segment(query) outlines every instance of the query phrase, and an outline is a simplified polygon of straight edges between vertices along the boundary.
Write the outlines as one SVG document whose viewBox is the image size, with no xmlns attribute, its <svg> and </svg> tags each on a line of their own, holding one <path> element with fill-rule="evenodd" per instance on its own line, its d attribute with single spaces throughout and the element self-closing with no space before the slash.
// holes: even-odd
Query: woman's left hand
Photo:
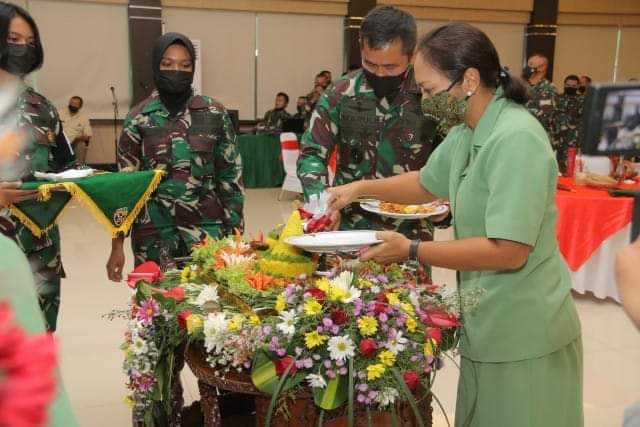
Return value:
<svg viewBox="0 0 640 427">
<path fill-rule="evenodd" d="M 400 233 L 389 231 L 376 232 L 377 238 L 383 241 L 382 243 L 365 249 L 361 252 L 360 259 L 363 261 L 373 260 L 380 263 L 387 264 L 407 261 L 409 254 L 410 240 Z"/>
</svg>

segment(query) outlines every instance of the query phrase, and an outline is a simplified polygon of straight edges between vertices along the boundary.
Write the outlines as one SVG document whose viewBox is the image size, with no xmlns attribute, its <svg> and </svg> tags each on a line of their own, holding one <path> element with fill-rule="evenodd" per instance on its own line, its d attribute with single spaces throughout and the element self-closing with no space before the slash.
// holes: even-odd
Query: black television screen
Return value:
<svg viewBox="0 0 640 427">
<path fill-rule="evenodd" d="M 640 154 L 640 85 L 636 83 L 625 83 L 621 84 L 607 83 L 598 83 L 589 88 L 585 101 L 582 128 L 582 152 L 591 155 L 625 155 L 636 156 Z"/>
</svg>

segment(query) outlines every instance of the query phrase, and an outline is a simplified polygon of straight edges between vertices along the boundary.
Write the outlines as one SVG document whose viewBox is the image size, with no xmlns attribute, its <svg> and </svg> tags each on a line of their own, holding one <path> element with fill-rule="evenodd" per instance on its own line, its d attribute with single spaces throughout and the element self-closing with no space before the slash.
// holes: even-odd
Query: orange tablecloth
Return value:
<svg viewBox="0 0 640 427">
<path fill-rule="evenodd" d="M 556 198 L 558 213 L 557 233 L 560 250 L 572 271 L 577 271 L 591 256 L 605 240 L 628 225 L 631 221 L 633 210 L 633 197 L 611 197 L 606 190 L 595 189 L 587 187 L 574 185 L 572 178 L 559 178 L 559 184 L 570 187 L 576 192 L 558 190 Z M 640 185 L 623 185 L 623 188 L 640 188 Z"/>
</svg>

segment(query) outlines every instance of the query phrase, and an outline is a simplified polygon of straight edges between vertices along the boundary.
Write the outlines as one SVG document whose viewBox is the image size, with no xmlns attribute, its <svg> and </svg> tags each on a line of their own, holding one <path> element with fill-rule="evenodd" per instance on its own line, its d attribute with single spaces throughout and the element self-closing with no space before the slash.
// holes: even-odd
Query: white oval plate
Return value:
<svg viewBox="0 0 640 427">
<path fill-rule="evenodd" d="M 376 231 L 370 230 L 356 230 L 354 231 L 340 231 L 313 233 L 297 236 L 290 237 L 286 239 L 286 243 L 309 252 L 319 253 L 344 252 L 354 252 L 363 248 L 383 242 L 375 237 Z"/>
<path fill-rule="evenodd" d="M 436 203 L 424 204 L 424 206 L 434 205 L 438 205 L 436 210 L 434 212 L 423 214 L 404 214 L 382 211 L 379 206 L 380 202 L 378 201 L 373 202 L 369 201 L 360 203 L 363 210 L 383 216 L 398 219 L 423 219 L 444 214 L 449 210 L 448 206 Z"/>
</svg>

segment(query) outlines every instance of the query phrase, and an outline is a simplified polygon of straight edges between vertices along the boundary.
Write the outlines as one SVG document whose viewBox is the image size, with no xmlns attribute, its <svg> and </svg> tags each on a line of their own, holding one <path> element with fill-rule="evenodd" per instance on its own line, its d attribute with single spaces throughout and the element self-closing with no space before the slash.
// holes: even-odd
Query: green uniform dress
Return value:
<svg viewBox="0 0 640 427">
<path fill-rule="evenodd" d="M 463 124 L 453 128 L 420 172 L 421 185 L 430 192 L 451 202 L 456 239 L 479 237 L 509 240 L 528 245 L 531 249 L 526 265 L 515 271 L 463 271 L 458 274 L 459 289 L 482 288 L 486 291 L 475 312 L 462 311 L 464 326 L 460 347 L 462 359 L 456 411 L 456 426 L 497 427 L 578 427 L 583 425 L 582 400 L 582 353 L 580 325 L 572 298 L 569 271 L 559 251 L 556 238 L 556 184 L 558 167 L 544 129 L 524 108 L 502 97 L 502 89 L 498 90 L 474 130 Z"/>
<path fill-rule="evenodd" d="M 32 274 L 26 258 L 17 245 L 5 236 L 0 235 L 0 278 L 0 301 L 8 301 L 14 314 L 14 320 L 19 325 L 29 334 L 41 334 L 45 332 L 45 326 L 44 319 L 40 311 Z M 78 426 L 61 381 L 58 381 L 58 391 L 55 399 L 50 405 L 47 426 L 54 427 L 73 427 Z"/>
</svg>

